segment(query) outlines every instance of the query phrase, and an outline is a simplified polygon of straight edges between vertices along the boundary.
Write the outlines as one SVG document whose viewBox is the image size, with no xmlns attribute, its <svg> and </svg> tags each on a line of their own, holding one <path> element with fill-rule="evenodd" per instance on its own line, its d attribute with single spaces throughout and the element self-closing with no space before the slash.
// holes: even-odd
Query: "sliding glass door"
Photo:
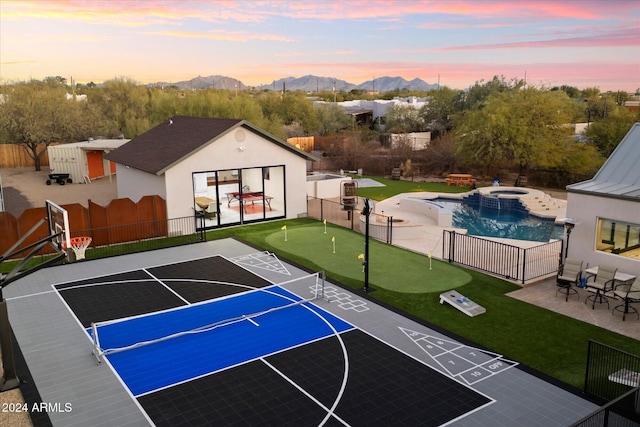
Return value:
<svg viewBox="0 0 640 427">
<path fill-rule="evenodd" d="M 277 218 L 282 218 L 286 216 L 285 192 L 285 169 L 284 165 L 239 169 L 230 169 L 193 173 L 194 191 L 194 208 L 201 220 L 198 227 L 210 228 L 261 221 Z"/>
</svg>

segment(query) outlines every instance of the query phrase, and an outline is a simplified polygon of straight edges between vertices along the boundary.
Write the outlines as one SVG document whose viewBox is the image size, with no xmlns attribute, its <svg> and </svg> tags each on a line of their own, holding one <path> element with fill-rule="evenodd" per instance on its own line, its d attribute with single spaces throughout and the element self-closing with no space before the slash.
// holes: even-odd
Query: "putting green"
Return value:
<svg viewBox="0 0 640 427">
<path fill-rule="evenodd" d="M 463 270 L 444 262 L 433 259 L 370 239 L 369 258 L 370 263 L 369 276 L 369 286 L 405 293 L 426 293 L 441 292 L 461 286 L 471 281 L 471 276 Z M 357 257 L 365 252 L 364 236 L 343 228 L 327 225 L 326 234 L 322 223 L 318 225 L 292 227 L 285 230 L 279 229 L 265 238 L 267 242 L 280 250 L 306 258 L 320 265 L 327 265 L 327 269 L 344 276 L 364 281 L 362 260 Z"/>
</svg>

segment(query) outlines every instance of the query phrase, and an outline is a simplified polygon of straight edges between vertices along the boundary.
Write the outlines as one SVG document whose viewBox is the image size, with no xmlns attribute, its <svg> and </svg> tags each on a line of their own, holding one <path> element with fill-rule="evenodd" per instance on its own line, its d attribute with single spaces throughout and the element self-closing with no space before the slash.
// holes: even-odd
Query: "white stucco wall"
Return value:
<svg viewBox="0 0 640 427">
<path fill-rule="evenodd" d="M 640 223 L 640 202 L 627 201 L 619 199 L 599 197 L 595 196 L 569 192 L 567 196 L 567 217 L 575 219 L 577 223 L 570 236 L 568 257 L 580 259 L 592 266 L 603 264 L 611 265 L 616 267 L 623 272 L 635 275 L 640 275 L 640 260 L 595 250 L 595 244 L 598 217 L 633 223 Z"/>
<path fill-rule="evenodd" d="M 307 177 L 306 187 L 307 196 L 325 199 L 338 198 L 342 195 L 342 183 L 346 181 L 350 181 L 353 179 L 347 176 L 320 174 L 318 175 L 311 175 Z"/>
<path fill-rule="evenodd" d="M 137 203 L 143 196 L 150 195 L 158 195 L 167 200 L 164 181 L 164 177 L 158 176 L 119 164 L 116 164 L 116 171 L 118 175 L 117 186 L 117 192 L 118 198 L 128 198 Z"/>
<path fill-rule="evenodd" d="M 287 218 L 295 218 L 299 215 L 306 213 L 306 160 L 299 156 L 275 144 L 244 128 L 245 140 L 239 143 L 234 136 L 235 130 L 204 147 L 199 151 L 166 171 L 165 175 L 167 208 L 169 218 L 173 218 L 193 215 L 193 192 L 192 173 L 224 169 L 236 169 L 256 167 L 286 165 L 286 188 Z M 276 183 L 276 177 L 272 175 L 271 182 Z M 268 180 L 264 186 L 270 185 Z"/>
</svg>

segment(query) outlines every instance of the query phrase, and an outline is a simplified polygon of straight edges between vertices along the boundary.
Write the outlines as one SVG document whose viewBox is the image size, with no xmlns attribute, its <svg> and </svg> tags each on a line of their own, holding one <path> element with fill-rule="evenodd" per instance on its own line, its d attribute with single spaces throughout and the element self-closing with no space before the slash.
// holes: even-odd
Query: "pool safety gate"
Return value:
<svg viewBox="0 0 640 427">
<path fill-rule="evenodd" d="M 443 259 L 449 262 L 458 264 L 503 277 L 509 280 L 518 281 L 524 284 L 526 281 L 556 273 L 559 265 L 559 257 L 561 253 L 563 242 L 559 240 L 541 244 L 530 248 L 522 248 L 488 239 L 464 234 L 448 230 L 443 230 Z"/>
<path fill-rule="evenodd" d="M 640 387 L 640 355 L 634 355 L 596 341 L 589 340 L 588 347 L 587 363 L 585 377 L 585 393 L 607 402 L 619 397 L 633 388 Z"/>
<path fill-rule="evenodd" d="M 585 378 L 584 393 L 604 406 L 575 423 L 570 427 L 640 426 L 640 356 L 631 354 L 589 339 Z"/>
</svg>

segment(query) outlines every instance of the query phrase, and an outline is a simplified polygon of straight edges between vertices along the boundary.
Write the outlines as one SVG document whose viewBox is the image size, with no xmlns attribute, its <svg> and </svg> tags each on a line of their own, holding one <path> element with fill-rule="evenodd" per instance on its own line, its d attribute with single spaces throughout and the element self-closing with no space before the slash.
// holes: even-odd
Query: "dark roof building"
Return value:
<svg viewBox="0 0 640 427">
<path fill-rule="evenodd" d="M 244 128 L 258 133 L 263 137 L 276 144 L 309 160 L 317 160 L 315 157 L 260 129 L 245 120 L 182 116 L 175 116 L 170 119 L 142 134 L 134 138 L 126 144 L 105 156 L 108 160 L 146 172 L 159 175 L 178 162 L 200 150 L 204 146 L 215 141 L 224 135 L 238 128 Z"/>
</svg>

